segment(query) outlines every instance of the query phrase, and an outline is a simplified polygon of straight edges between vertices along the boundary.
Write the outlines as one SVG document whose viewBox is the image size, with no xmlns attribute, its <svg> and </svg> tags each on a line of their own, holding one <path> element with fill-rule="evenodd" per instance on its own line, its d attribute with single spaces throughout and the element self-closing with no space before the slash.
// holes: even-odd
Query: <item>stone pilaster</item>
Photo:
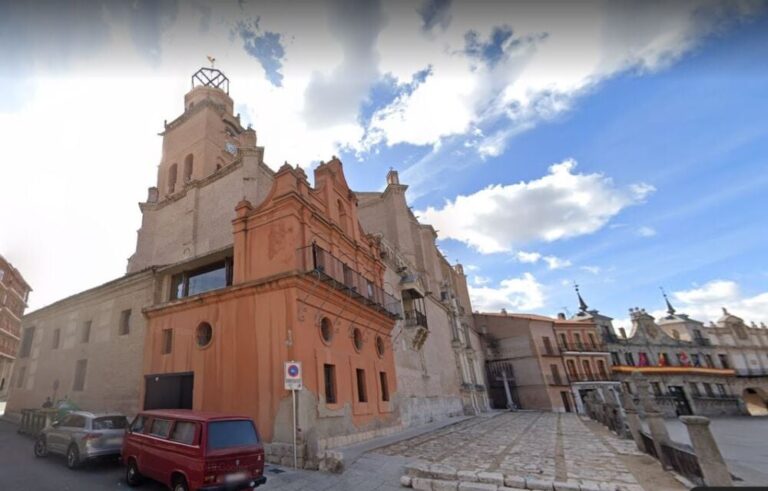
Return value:
<svg viewBox="0 0 768 491">
<path fill-rule="evenodd" d="M 635 372 L 631 376 L 636 387 L 637 387 L 640 403 L 646 415 L 657 456 L 663 467 L 667 470 L 671 468 L 664 455 L 661 445 L 670 445 L 670 438 L 661 412 L 659 411 L 650 394 L 648 380 L 639 373 Z"/>
<path fill-rule="evenodd" d="M 733 486 L 731 476 L 714 438 L 709 428 L 710 422 L 708 418 L 700 416 L 683 416 L 679 419 L 686 425 L 694 451 L 697 457 L 705 482 L 706 486 Z"/>
</svg>

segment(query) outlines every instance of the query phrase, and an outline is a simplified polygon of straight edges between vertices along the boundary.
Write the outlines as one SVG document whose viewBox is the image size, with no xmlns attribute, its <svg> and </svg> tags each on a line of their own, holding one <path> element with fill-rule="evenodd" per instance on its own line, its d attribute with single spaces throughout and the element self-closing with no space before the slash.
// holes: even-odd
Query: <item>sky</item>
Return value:
<svg viewBox="0 0 768 491">
<path fill-rule="evenodd" d="M 664 309 L 663 286 L 676 309 L 705 322 L 718 319 L 723 307 L 749 321 L 768 322 L 768 63 L 768 6 L 763 2 L 500 2 L 428 0 L 417 2 L 255 2 L 155 1 L 55 2 L 42 6 L 0 0 L 0 252 L 20 270 L 32 287 L 28 312 L 123 275 L 142 219 L 137 205 L 156 182 L 163 123 L 180 115 L 191 74 L 213 57 L 230 80 L 230 94 L 244 123 L 254 125 L 268 165 L 276 169 L 286 161 L 309 169 L 337 154 L 343 161 L 348 182 L 357 190 L 383 190 L 386 171 L 397 169 L 415 215 L 438 230 L 438 246 L 450 261 L 465 265 L 474 310 L 574 314 L 578 305 L 573 288 L 576 282 L 589 306 L 627 326 L 628 308 L 642 307 L 658 317 Z"/>
</svg>

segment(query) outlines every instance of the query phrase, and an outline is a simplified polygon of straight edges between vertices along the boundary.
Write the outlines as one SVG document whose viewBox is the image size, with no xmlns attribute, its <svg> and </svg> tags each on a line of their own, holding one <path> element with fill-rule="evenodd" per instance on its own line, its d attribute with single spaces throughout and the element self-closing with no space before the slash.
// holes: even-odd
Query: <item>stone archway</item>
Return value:
<svg viewBox="0 0 768 491">
<path fill-rule="evenodd" d="M 768 416 L 768 397 L 763 389 L 749 387 L 744 389 L 743 394 L 743 399 L 748 412 L 752 416 Z"/>
</svg>

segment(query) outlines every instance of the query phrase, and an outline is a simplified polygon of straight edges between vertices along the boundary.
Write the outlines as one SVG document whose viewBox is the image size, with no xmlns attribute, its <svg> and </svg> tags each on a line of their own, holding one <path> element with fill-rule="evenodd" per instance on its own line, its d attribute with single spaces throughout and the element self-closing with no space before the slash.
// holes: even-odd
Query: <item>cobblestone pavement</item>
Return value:
<svg viewBox="0 0 768 491">
<path fill-rule="evenodd" d="M 398 455 L 417 458 L 428 462 L 445 464 L 459 471 L 475 471 L 498 472 L 504 475 L 543 481 L 557 481 L 595 487 L 610 483 L 629 491 L 639 491 L 643 489 L 636 478 L 623 463 L 621 456 L 640 456 L 632 442 L 622 440 L 610 434 L 598 436 L 589 429 L 576 414 L 522 412 L 504 413 L 492 418 L 475 418 L 429 434 L 397 443 L 375 451 L 387 455 Z"/>
</svg>

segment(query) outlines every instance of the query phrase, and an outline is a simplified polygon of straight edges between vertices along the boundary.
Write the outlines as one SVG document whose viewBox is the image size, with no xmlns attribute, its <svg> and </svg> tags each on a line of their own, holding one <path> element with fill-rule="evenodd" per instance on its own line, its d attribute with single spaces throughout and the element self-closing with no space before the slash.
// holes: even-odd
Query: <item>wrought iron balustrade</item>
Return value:
<svg viewBox="0 0 768 491">
<path fill-rule="evenodd" d="M 344 292 L 352 298 L 371 307 L 378 309 L 394 317 L 402 317 L 402 306 L 399 300 L 376 285 L 372 281 L 361 274 L 348 264 L 317 245 L 313 245 L 297 249 L 297 258 L 300 272 L 316 275 L 323 282 L 336 289 Z"/>
<path fill-rule="evenodd" d="M 427 322 L 427 318 L 425 314 L 417 310 L 406 310 L 404 313 L 406 327 L 410 327 L 421 326 L 427 328 L 428 326 Z"/>
</svg>

